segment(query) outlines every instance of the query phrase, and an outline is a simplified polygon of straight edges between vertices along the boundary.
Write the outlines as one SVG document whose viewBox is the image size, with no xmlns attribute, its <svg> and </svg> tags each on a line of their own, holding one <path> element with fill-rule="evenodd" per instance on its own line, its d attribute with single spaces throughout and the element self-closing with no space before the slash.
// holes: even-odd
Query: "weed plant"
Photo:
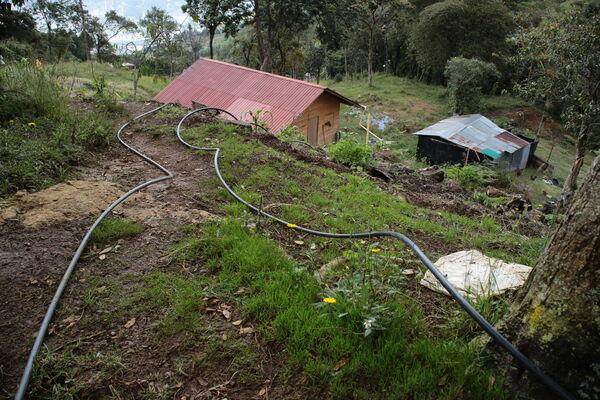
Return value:
<svg viewBox="0 0 600 400">
<path fill-rule="evenodd" d="M 92 235 L 92 243 L 103 244 L 114 242 L 119 239 L 137 235 L 144 231 L 144 226 L 136 222 L 118 218 L 108 218 L 103 220 L 93 232 Z"/>
<path fill-rule="evenodd" d="M 252 232 L 239 221 L 231 218 L 205 226 L 203 236 L 202 256 L 218 274 L 218 281 L 212 290 L 233 292 L 242 286 L 248 294 L 239 301 L 246 317 L 256 321 L 264 340 L 282 345 L 293 368 L 301 370 L 311 385 L 340 399 L 430 398 L 449 399 L 460 397 L 475 399 L 503 398 L 502 389 L 482 366 L 475 349 L 462 339 L 437 339 L 429 334 L 424 324 L 420 307 L 397 290 L 391 290 L 380 281 L 385 262 L 382 252 L 373 253 L 374 248 L 359 244 L 350 254 L 349 271 L 331 290 L 325 290 L 305 268 L 289 260 L 273 242 Z"/>
<path fill-rule="evenodd" d="M 34 367 L 27 397 L 31 399 L 44 399 L 57 400 L 86 398 L 86 392 L 94 382 L 109 382 L 117 377 L 125 367 L 122 355 L 117 351 L 81 352 L 77 344 L 71 345 L 59 352 L 55 352 L 48 350 L 42 350 L 39 355 Z"/>
<path fill-rule="evenodd" d="M 113 121 L 104 113 L 89 114 L 81 115 L 70 110 L 68 97 L 60 84 L 60 77 L 51 70 L 38 69 L 25 62 L 0 68 L 0 197 L 22 189 L 39 190 L 68 178 L 71 167 L 79 161 L 87 150 L 94 150 L 106 146 L 113 134 Z"/>
<path fill-rule="evenodd" d="M 463 166 L 459 165 L 455 165 L 445 169 L 446 175 L 450 178 L 458 181 L 468 190 L 473 190 L 481 186 L 488 184 L 492 182 L 491 174 L 490 170 L 480 166 L 468 165 Z"/>
<path fill-rule="evenodd" d="M 496 197 L 492 197 L 488 196 L 485 192 L 474 191 L 473 195 L 473 199 L 479 203 L 491 209 L 495 210 L 499 209 L 502 205 L 506 203 L 507 198 L 504 196 Z"/>
<path fill-rule="evenodd" d="M 329 146 L 328 151 L 329 155 L 336 161 L 352 167 L 364 169 L 370 166 L 373 160 L 373 149 L 370 145 L 357 142 L 353 140 L 339 140 L 339 141 Z"/>
</svg>

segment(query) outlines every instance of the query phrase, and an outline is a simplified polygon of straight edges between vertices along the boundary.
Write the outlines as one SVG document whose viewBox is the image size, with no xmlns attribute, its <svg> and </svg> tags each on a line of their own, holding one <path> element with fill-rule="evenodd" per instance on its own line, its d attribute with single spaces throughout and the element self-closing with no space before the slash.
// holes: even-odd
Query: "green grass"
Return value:
<svg viewBox="0 0 600 400">
<path fill-rule="evenodd" d="M 323 84 L 356 101 L 367 106 L 369 111 L 375 113 L 382 113 L 407 126 L 413 126 L 420 129 L 450 116 L 451 112 L 447 99 L 446 87 L 426 84 L 413 79 L 377 73 L 374 78 L 374 87 L 368 87 L 367 78 L 361 78 L 340 82 L 324 81 Z M 487 95 L 482 97 L 481 108 L 482 113 L 498 108 L 522 106 L 527 104 L 522 100 L 508 95 L 498 96 Z"/>
<path fill-rule="evenodd" d="M 103 351 L 83 352 L 78 348 L 78 344 L 68 346 L 59 352 L 55 352 L 43 349 L 38 356 L 34 367 L 27 397 L 29 399 L 48 399 L 57 400 L 85 398 L 91 389 L 95 388 L 103 393 L 105 398 L 111 398 L 111 393 L 108 389 L 106 383 L 110 382 L 124 370 L 125 366 L 123 357 L 118 349 L 107 349 Z"/>
<path fill-rule="evenodd" d="M 562 194 L 562 188 L 544 183 L 541 179 L 556 177 L 562 185 L 568 176 L 575 157 L 575 146 L 570 137 L 564 136 L 564 137 L 555 139 L 555 144 L 550 157 L 550 163 L 554 168 L 553 172 L 540 172 L 535 168 L 528 168 L 521 171 L 520 175 L 515 177 L 515 182 L 528 186 L 528 196 L 535 206 L 548 200 L 547 194 L 553 200 L 559 199 Z M 542 159 L 547 160 L 552 147 L 552 140 L 541 136 L 536 151 L 536 155 Z M 585 178 L 594 158 L 594 154 L 588 154 L 581 169 L 578 179 L 578 183 L 581 184 Z M 537 179 L 533 181 L 529 178 L 533 175 L 537 176 Z M 542 192 L 546 191 L 547 195 Z"/>
<path fill-rule="evenodd" d="M 121 67 L 113 67 L 107 64 L 101 64 L 94 62 L 66 62 L 50 66 L 47 68 L 55 68 L 61 75 L 65 76 L 64 85 L 76 89 L 80 89 L 84 91 L 91 91 L 89 85 L 93 83 L 94 77 L 98 78 L 104 75 L 105 81 L 110 82 L 109 88 L 115 91 L 119 99 L 124 100 L 128 100 L 132 99 L 133 93 L 133 80 L 131 72 Z M 138 86 L 138 99 L 144 100 L 148 100 L 153 97 L 170 82 L 163 77 L 142 76 L 139 81 Z"/>
<path fill-rule="evenodd" d="M 292 229 L 282 234 L 269 221 L 249 215 L 242 204 L 226 201 L 221 209 L 232 217 L 203 226 L 202 231 L 179 243 L 169 253 L 173 261 L 202 264 L 218 277 L 205 290 L 237 303 L 246 318 L 256 322 L 263 341 L 283 347 L 290 369 L 303 372 L 313 390 L 339 398 L 503 398 L 502 391 L 482 366 L 477 347 L 468 343 L 478 330 L 461 312 L 451 307 L 443 316 L 447 322 L 431 328 L 423 317 L 422 306 L 403 290 L 405 277 L 399 272 L 398 264 L 415 257 L 400 243 L 386 239 L 373 244 L 331 240 L 310 236 L 302 238 L 306 247 L 301 247 L 299 261 L 291 260 L 276 243 L 287 244 L 298 237 Z M 409 235 L 422 234 L 437 236 L 443 241 L 480 249 L 490 256 L 533 265 L 547 241 L 546 237 L 528 238 L 506 230 L 490 217 L 477 220 L 444 211 L 433 211 L 411 205 L 380 189 L 368 179 L 303 163 L 267 147 L 231 125 L 211 124 L 187 129 L 183 135 L 194 144 L 221 147 L 220 170 L 227 181 L 247 200 L 264 206 L 278 202 L 275 214 L 295 224 L 333 232 L 351 232 L 388 229 L 403 232 Z M 327 274 L 322 282 L 314 277 L 313 270 L 341 254 L 349 255 L 351 262 Z M 493 322 L 507 309 L 503 300 L 481 299 L 475 305 Z M 222 188 L 203 193 L 221 202 L 230 197 Z M 199 184 L 203 187 L 214 187 L 219 183 L 212 176 Z M 425 252 L 433 256 L 444 249 L 426 248 Z M 323 304 L 324 297 L 335 297 L 335 304 Z M 368 333 L 364 320 L 374 321 Z M 382 249 L 381 253 L 371 253 L 372 245 Z M 244 288 L 244 296 L 232 295 L 240 288 Z"/>
<path fill-rule="evenodd" d="M 281 345 L 292 368 L 302 371 L 315 391 L 330 393 L 333 398 L 356 399 L 413 398 L 504 398 L 499 384 L 490 384 L 490 375 L 482 366 L 476 349 L 461 339 L 440 339 L 431 335 L 425 325 L 419 305 L 399 291 L 388 290 L 401 279 L 391 264 L 385 262 L 385 256 L 370 256 L 369 247 L 366 254 L 373 269 L 360 272 L 360 262 L 351 265 L 360 278 L 354 279 L 355 273 L 342 277 L 332 289 L 324 290 L 309 271 L 289 259 L 275 243 L 261 235 L 253 233 L 237 219 L 227 219 L 206 226 L 201 237 L 203 241 L 202 256 L 219 273 L 213 289 L 219 293 L 231 293 L 241 287 L 246 288 L 244 297 L 237 299 L 247 318 L 256 321 L 263 340 Z M 364 319 L 372 317 L 373 313 L 382 316 L 378 321 L 378 329 L 365 337 Z M 327 296 L 335 296 L 336 304 L 326 304 L 321 300 Z M 365 274 L 368 283 L 363 285 L 360 276 Z"/>
<path fill-rule="evenodd" d="M 135 291 L 124 299 L 121 308 L 128 310 L 132 316 L 151 311 L 158 313 L 158 318 L 153 325 L 157 332 L 159 339 L 176 334 L 183 331 L 190 332 L 198 332 L 204 330 L 203 321 L 204 296 L 203 291 L 204 283 L 202 279 L 191 279 L 183 278 L 173 274 L 156 271 L 141 278 Z"/>
<path fill-rule="evenodd" d="M 393 142 L 383 147 L 389 147 L 396 156 L 406 165 L 413 167 L 423 167 L 421 163 L 415 160 L 417 138 L 409 133 L 422 129 L 451 116 L 451 110 L 448 104 L 446 88 L 438 85 L 430 85 L 407 78 L 378 73 L 374 78 L 374 86 L 369 88 L 365 77 L 342 82 L 324 81 L 323 84 L 356 101 L 367 106 L 367 110 L 373 114 L 373 118 L 379 119 L 383 116 L 391 117 L 394 121 L 387 124 L 384 130 L 379 129 L 374 122 L 371 126 L 371 130 L 382 139 Z M 364 142 L 364 129 L 360 127 L 359 122 L 362 118 L 363 127 L 367 125 L 367 114 L 362 115 L 360 110 L 347 106 L 341 106 L 340 131 L 345 132 L 343 135 L 357 141 Z M 498 96 L 487 95 L 482 97 L 479 113 L 484 114 L 495 109 L 527 105 L 523 100 L 508 95 Z"/>
<path fill-rule="evenodd" d="M 158 137 L 164 135 L 170 135 L 174 134 L 175 130 L 176 129 L 172 126 L 166 125 L 147 125 L 139 128 L 139 130 L 148 133 L 152 136 L 154 137 Z"/>
<path fill-rule="evenodd" d="M 396 230 L 410 235 L 421 234 L 438 236 L 444 240 L 495 255 L 507 260 L 533 265 L 541 249 L 541 242 L 501 229 L 493 219 L 475 220 L 454 214 L 434 211 L 414 206 L 379 188 L 370 180 L 350 174 L 338 173 L 328 169 L 300 162 L 263 145 L 246 134 L 235 132 L 236 127 L 231 125 L 224 129 L 222 124 L 217 124 L 184 130 L 184 137 L 199 145 L 222 147 L 220 162 L 221 171 L 225 179 L 248 201 L 265 206 L 275 203 L 284 203 L 277 209 L 277 214 L 292 223 L 330 232 L 358 232 L 387 229 Z M 245 209 L 238 204 L 225 202 L 222 210 L 235 215 L 242 215 Z M 220 202 L 230 197 L 222 189 L 204 193 Z M 325 243 L 323 250 L 340 248 L 338 242 L 315 238 L 310 240 L 316 243 Z M 201 183 L 201 187 L 211 187 L 218 183 L 212 176 Z M 443 249 L 425 249 L 433 256 L 442 255 Z M 392 242 L 388 246 L 395 248 L 400 245 Z M 532 242 L 537 250 L 531 251 Z"/>
<path fill-rule="evenodd" d="M 103 244 L 114 242 L 121 238 L 129 237 L 137 235 L 144 231 L 144 226 L 139 223 L 119 218 L 108 218 L 103 220 L 93 232 L 92 235 L 92 243 Z"/>
<path fill-rule="evenodd" d="M 46 69 L 39 71 L 32 66 L 11 64 L 0 68 L 0 196 L 6 196 L 18 190 L 39 190 L 56 183 L 64 181 L 71 176 L 72 166 L 81 160 L 87 150 L 95 150 L 105 148 L 114 134 L 112 117 L 105 112 L 81 115 L 71 110 L 67 94 L 57 82 L 61 77 Z"/>
</svg>

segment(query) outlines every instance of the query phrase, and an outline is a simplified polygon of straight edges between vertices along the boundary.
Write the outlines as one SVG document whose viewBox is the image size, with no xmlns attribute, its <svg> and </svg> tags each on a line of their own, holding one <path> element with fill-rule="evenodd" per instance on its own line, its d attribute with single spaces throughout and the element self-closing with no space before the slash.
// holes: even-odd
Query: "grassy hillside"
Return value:
<svg viewBox="0 0 600 400">
<path fill-rule="evenodd" d="M 94 397 L 103 393 L 116 399 L 131 393 L 133 398 L 172 398 L 195 385 L 207 386 L 195 381 L 207 371 L 219 371 L 218 382 L 231 381 L 255 394 L 266 384 L 262 358 L 276 359 L 277 370 L 269 377 L 281 385 L 305 392 L 295 398 L 368 399 L 408 398 L 471 399 L 505 399 L 501 384 L 486 367 L 473 340 L 480 331 L 452 301 L 421 288 L 417 282 L 427 270 L 405 246 L 397 240 L 338 240 L 306 235 L 294 229 L 295 225 L 332 232 L 395 230 L 412 238 L 432 260 L 457 250 L 478 249 L 490 256 L 534 266 L 547 240 L 548 228 L 536 221 L 528 221 L 522 214 L 510 219 L 482 206 L 472 213 L 473 195 L 452 182 L 433 183 L 415 175 L 388 185 L 307 152 L 300 154 L 272 137 L 254 135 L 241 127 L 198 117 L 183 133 L 192 144 L 222 148 L 220 162 L 222 175 L 243 198 L 292 223 L 286 227 L 249 213 L 245 207 L 230 197 L 212 171 L 212 156 L 204 152 L 185 153 L 173 137 L 175 124 L 188 110 L 169 106 L 148 120 L 138 120 L 128 128 L 127 140 L 139 139 L 149 152 L 161 149 L 156 161 L 176 153 L 169 164 L 182 169 L 171 184 L 177 188 L 179 178 L 186 182 L 184 198 L 219 218 L 190 225 L 176 225 L 172 222 L 143 226 L 129 221 L 109 220 L 93 238 L 97 247 L 89 250 L 55 320 L 66 324 L 72 315 L 79 315 L 77 335 L 87 339 L 73 342 L 73 334 L 52 336 L 55 345 L 41 356 L 31 386 L 32 398 Z M 18 107 L 0 109 L 14 119 L 3 123 L 2 129 L 12 141 L 2 147 L 15 166 L 28 165 L 25 176 L 33 176 L 45 156 L 32 150 L 47 141 L 65 169 L 79 158 L 68 159 L 58 151 L 76 144 L 80 155 L 85 144 L 96 139 L 106 146 L 111 122 L 120 116 L 105 109 L 128 95 L 128 72 L 87 63 L 55 66 L 73 82 L 82 83 L 78 108 L 86 117 L 69 111 L 67 93 L 41 72 L 28 67 L 24 81 L 41 78 L 49 87 L 41 92 L 31 91 L 25 101 L 39 97 L 41 111 L 16 116 Z M 373 90 L 362 81 L 340 83 L 332 88 L 396 119 L 380 132 L 405 162 L 414 157 L 413 137 L 403 132 L 437 121 L 447 115 L 443 89 L 404 79 L 378 75 Z M 509 306 L 505 297 L 473 299 L 474 305 L 494 324 Z M 42 163 L 50 178 L 29 187 L 10 176 L 3 177 L 9 191 L 25 188 L 38 189 L 64 179 L 67 174 Z M 438 207 L 427 207 L 406 200 L 407 193 L 438 198 Z M 102 75 L 117 94 L 85 85 Z M 485 99 L 492 105 L 522 104 L 518 99 L 501 97 Z M 147 82 L 146 94 L 151 97 L 163 84 Z M 350 131 L 356 128 L 356 120 L 347 112 L 344 118 Z M 461 204 L 454 211 L 444 207 L 451 196 Z M 60 110 L 52 110 L 52 97 L 61 94 Z M 96 338 L 101 327 L 114 345 Z M 99 125 L 87 124 L 83 118 L 101 118 Z M 151 255 L 147 264 L 139 260 L 141 255 Z M 103 177 L 112 170 L 99 165 Z M 131 375 L 139 382 L 131 387 Z M 123 164 L 122 154 L 113 154 Z"/>
<path fill-rule="evenodd" d="M 341 82 L 325 81 L 321 83 L 368 107 L 367 111 L 384 114 L 390 117 L 398 123 L 408 127 L 421 128 L 425 127 L 451 115 L 447 99 L 446 88 L 442 86 L 425 84 L 412 79 L 377 73 L 374 77 L 374 87 L 368 87 L 367 78 L 360 78 Z M 527 105 L 523 100 L 509 96 L 483 96 L 481 107 L 481 113 L 498 108 Z"/>
<path fill-rule="evenodd" d="M 65 86 L 86 91 L 93 90 L 92 86 L 95 80 L 101 79 L 102 76 L 109 85 L 109 89 L 113 90 L 120 100 L 131 100 L 133 95 L 133 78 L 131 72 L 124 68 L 118 67 L 114 67 L 110 64 L 93 62 L 67 62 L 50 66 L 57 74 L 66 77 Z M 141 76 L 138 86 L 138 100 L 148 100 L 154 96 L 170 82 L 164 77 Z"/>
<path fill-rule="evenodd" d="M 414 167 L 426 166 L 415 159 L 417 137 L 410 134 L 451 116 L 448 104 L 446 90 L 443 86 L 429 85 L 410 79 L 376 73 L 373 87 L 369 88 L 365 78 L 339 82 L 325 81 L 323 83 L 342 94 L 367 106 L 365 113 L 347 106 L 342 106 L 340 129 L 348 132 L 345 137 L 364 142 L 364 129 L 359 126 L 359 120 L 366 127 L 366 112 L 372 112 L 372 131 L 387 142 L 386 146 L 406 165 Z M 543 183 L 542 178 L 556 178 L 562 183 L 566 180 L 575 155 L 575 145 L 564 129 L 550 134 L 538 136 L 539 144 L 535 154 L 545 160 L 552 154 L 550 161 L 554 167 L 552 172 L 541 172 L 532 167 L 516 173 L 510 173 L 511 178 L 525 187 L 532 202 L 536 204 L 548 200 L 548 196 L 556 200 L 562 193 L 562 188 Z M 519 120 L 519 108 L 529 105 L 524 100 L 511 96 L 486 96 L 482 98 L 479 112 L 501 124 L 505 124 L 511 118 L 503 117 L 493 118 L 494 110 L 515 108 L 514 119 Z M 578 180 L 582 182 L 594 156 L 590 155 L 587 159 Z M 535 138 L 535 132 L 519 127 L 521 131 Z M 531 181 L 531 176 L 537 176 L 536 180 Z"/>
</svg>

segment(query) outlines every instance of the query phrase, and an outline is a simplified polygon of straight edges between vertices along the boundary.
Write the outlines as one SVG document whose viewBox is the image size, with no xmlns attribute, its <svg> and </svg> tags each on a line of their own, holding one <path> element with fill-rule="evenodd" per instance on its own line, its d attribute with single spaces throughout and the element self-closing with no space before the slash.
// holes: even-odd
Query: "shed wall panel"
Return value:
<svg viewBox="0 0 600 400">
<path fill-rule="evenodd" d="M 308 120 L 315 116 L 319 116 L 319 126 L 318 143 L 310 143 L 316 145 L 327 144 L 335 141 L 335 134 L 339 129 L 339 121 L 340 105 L 339 101 L 327 93 L 323 93 L 298 116 L 291 124 L 295 126 L 300 130 L 301 134 L 308 138 Z"/>
</svg>

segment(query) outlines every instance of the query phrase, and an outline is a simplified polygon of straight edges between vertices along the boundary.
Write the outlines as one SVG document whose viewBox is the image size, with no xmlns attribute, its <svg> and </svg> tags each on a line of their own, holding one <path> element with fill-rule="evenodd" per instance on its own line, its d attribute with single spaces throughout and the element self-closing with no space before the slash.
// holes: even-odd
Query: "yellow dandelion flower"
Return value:
<svg viewBox="0 0 600 400">
<path fill-rule="evenodd" d="M 378 248 L 374 248 L 371 250 L 373 253 L 377 253 L 381 251 L 382 250 Z"/>
<path fill-rule="evenodd" d="M 326 297 L 328 298 L 324 298 L 323 301 L 328 304 L 332 304 L 336 303 L 336 299 L 331 297 Z"/>
<path fill-rule="evenodd" d="M 295 224 L 287 224 L 287 227 L 291 228 L 295 228 L 298 226 Z"/>
<path fill-rule="evenodd" d="M 29 121 L 28 126 L 33 127 L 37 126 L 36 125 L 36 123 L 34 122 L 30 122 Z"/>
</svg>

